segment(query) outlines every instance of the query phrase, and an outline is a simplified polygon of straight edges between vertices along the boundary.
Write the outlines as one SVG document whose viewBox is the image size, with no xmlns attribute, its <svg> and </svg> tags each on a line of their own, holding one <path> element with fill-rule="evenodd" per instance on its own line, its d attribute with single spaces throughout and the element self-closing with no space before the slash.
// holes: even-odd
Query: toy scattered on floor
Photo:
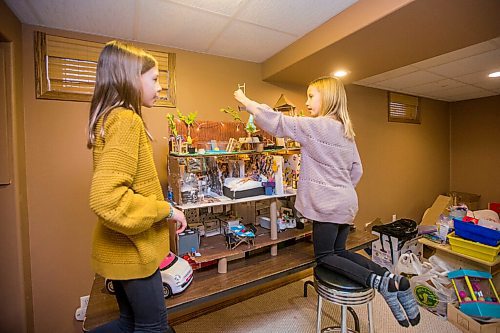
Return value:
<svg viewBox="0 0 500 333">
<path fill-rule="evenodd" d="M 485 318 L 500 318 L 500 306 L 498 294 L 492 281 L 492 275 L 486 272 L 473 270 L 461 269 L 448 273 L 448 277 L 451 279 L 460 304 L 460 310 L 469 316 Z"/>
</svg>

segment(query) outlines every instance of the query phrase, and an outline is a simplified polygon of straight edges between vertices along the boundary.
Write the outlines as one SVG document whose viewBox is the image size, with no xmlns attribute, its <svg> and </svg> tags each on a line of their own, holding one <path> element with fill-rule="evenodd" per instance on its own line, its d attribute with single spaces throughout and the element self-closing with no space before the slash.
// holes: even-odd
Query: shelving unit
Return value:
<svg viewBox="0 0 500 333">
<path fill-rule="evenodd" d="M 225 241 L 223 236 L 218 236 L 204 237 L 199 251 L 203 257 L 194 257 L 195 263 L 202 263 L 215 260 L 218 260 L 218 273 L 227 273 L 227 258 L 264 247 L 270 246 L 271 256 L 277 256 L 278 244 L 287 240 L 294 238 L 302 238 L 307 234 L 311 233 L 311 226 L 302 230 L 296 229 L 290 229 L 278 234 L 277 225 L 277 199 L 295 196 L 295 193 L 288 193 L 283 195 L 272 195 L 268 196 L 264 195 L 237 199 L 231 199 L 223 196 L 220 201 L 207 203 L 179 205 L 178 208 L 182 210 L 233 204 L 271 199 L 270 210 L 271 229 L 267 230 L 259 227 L 253 246 L 244 245 L 232 250 L 227 249 L 225 245 Z"/>
<path fill-rule="evenodd" d="M 287 230 L 278 235 L 277 224 L 277 201 L 280 199 L 295 196 L 297 191 L 292 190 L 279 195 L 260 195 L 237 199 L 233 199 L 223 196 L 217 196 L 212 201 L 206 202 L 182 204 L 176 206 L 178 209 L 185 210 L 229 205 L 266 200 L 270 200 L 270 221 L 271 229 L 266 231 L 260 227 L 253 245 L 241 244 L 235 249 L 231 250 L 226 248 L 225 238 L 221 236 L 202 237 L 199 253 L 203 256 L 194 258 L 195 262 L 200 264 L 215 260 L 218 260 L 218 273 L 226 273 L 228 266 L 228 258 L 265 247 L 270 247 L 271 256 L 277 256 L 278 244 L 290 239 L 304 237 L 304 235 L 311 232 L 311 230 L 303 231 Z M 300 149 L 294 148 L 292 149 L 278 149 L 266 150 L 262 152 L 250 151 L 228 152 L 208 152 L 204 154 L 188 154 L 170 153 L 169 160 L 169 181 L 174 193 L 174 199 L 180 201 L 180 189 L 178 185 L 185 168 L 182 163 L 188 163 L 185 161 L 181 161 L 182 158 L 205 158 L 235 156 L 234 157 L 259 154 L 263 154 L 284 155 L 297 153 Z M 175 238 L 171 239 L 171 244 L 175 244 L 178 240 L 176 236 Z M 176 234 L 172 232 L 171 236 Z"/>
</svg>

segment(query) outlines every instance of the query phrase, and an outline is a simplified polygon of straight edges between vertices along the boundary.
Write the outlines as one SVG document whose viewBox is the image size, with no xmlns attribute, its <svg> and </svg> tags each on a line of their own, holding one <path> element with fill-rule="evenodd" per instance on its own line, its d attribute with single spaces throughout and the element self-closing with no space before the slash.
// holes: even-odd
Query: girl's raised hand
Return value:
<svg viewBox="0 0 500 333">
<path fill-rule="evenodd" d="M 242 104 L 246 106 L 250 100 L 248 99 L 241 89 L 239 89 L 235 91 L 234 94 L 235 99 L 239 101 Z"/>
<path fill-rule="evenodd" d="M 185 230 L 187 226 L 187 223 L 186 218 L 183 212 L 175 208 L 173 208 L 174 210 L 174 215 L 173 213 L 172 219 L 178 222 L 177 227 L 176 234 L 179 234 Z"/>
</svg>

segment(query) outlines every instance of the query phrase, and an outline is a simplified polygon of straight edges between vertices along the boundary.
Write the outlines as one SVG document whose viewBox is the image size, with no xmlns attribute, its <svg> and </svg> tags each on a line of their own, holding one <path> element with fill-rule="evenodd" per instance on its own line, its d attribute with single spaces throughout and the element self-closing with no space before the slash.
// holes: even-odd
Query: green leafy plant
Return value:
<svg viewBox="0 0 500 333">
<path fill-rule="evenodd" d="M 179 136 L 178 135 L 178 134 L 175 122 L 175 117 L 174 115 L 169 113 L 166 116 L 168 122 L 169 130 L 170 128 L 170 133 L 175 137 Z"/>
<path fill-rule="evenodd" d="M 187 143 L 191 145 L 193 141 L 190 134 L 191 132 L 191 128 L 194 123 L 197 116 L 197 111 L 189 113 L 190 114 L 186 115 L 182 114 L 177 108 L 177 112 L 179 119 L 185 123 L 187 127 Z"/>
<path fill-rule="evenodd" d="M 236 110 L 228 106 L 229 107 L 223 108 L 222 107 L 219 111 L 230 115 L 236 121 L 243 123 L 241 119 L 239 111 Z"/>
</svg>

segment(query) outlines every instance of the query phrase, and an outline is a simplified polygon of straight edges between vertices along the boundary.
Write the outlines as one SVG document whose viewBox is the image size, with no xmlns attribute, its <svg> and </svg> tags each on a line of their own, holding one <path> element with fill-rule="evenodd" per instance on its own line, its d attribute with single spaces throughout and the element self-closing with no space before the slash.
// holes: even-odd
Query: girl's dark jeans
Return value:
<svg viewBox="0 0 500 333">
<path fill-rule="evenodd" d="M 314 251 L 316 262 L 353 280 L 367 287 L 369 283 L 368 278 L 372 272 L 383 276 L 387 269 L 380 266 L 369 259 L 359 254 L 347 251 L 345 247 L 350 228 L 349 224 L 338 224 L 334 223 L 313 221 L 313 239 Z"/>
<path fill-rule="evenodd" d="M 167 313 L 163 293 L 163 287 L 160 272 L 158 269 L 154 274 L 149 277 L 139 279 L 125 280 L 114 280 L 113 283 L 115 294 L 120 310 L 120 317 L 116 320 L 99 327 L 91 331 L 91 333 L 168 333 L 176 332 L 167 324 Z"/>
</svg>

